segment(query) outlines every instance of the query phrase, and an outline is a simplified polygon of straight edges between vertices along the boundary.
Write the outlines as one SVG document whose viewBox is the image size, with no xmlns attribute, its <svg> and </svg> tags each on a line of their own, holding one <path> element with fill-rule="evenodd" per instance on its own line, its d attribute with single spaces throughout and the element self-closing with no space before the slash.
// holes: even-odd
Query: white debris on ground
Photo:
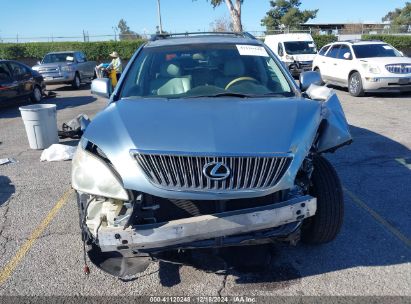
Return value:
<svg viewBox="0 0 411 304">
<path fill-rule="evenodd" d="M 4 158 L 0 159 L 0 165 L 11 164 L 19 162 L 16 159 L 12 158 Z"/>
<path fill-rule="evenodd" d="M 76 147 L 66 145 L 58 144 L 53 144 L 48 148 L 43 151 L 40 158 L 40 161 L 60 161 L 71 160 L 73 157 L 76 150 Z"/>
</svg>

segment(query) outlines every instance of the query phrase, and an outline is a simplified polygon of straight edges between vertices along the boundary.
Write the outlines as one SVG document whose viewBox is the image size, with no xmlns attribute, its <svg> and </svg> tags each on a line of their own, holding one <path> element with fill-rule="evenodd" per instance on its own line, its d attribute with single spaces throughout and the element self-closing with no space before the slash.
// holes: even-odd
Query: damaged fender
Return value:
<svg viewBox="0 0 411 304">
<path fill-rule="evenodd" d="M 350 144 L 352 141 L 352 137 L 349 130 L 349 126 L 344 114 L 341 104 L 337 96 L 333 90 L 323 86 L 311 85 L 307 92 L 306 92 L 311 99 L 323 101 L 321 114 L 323 118 L 322 124 L 320 126 L 318 139 L 316 149 L 318 153 L 333 152 L 340 147 Z"/>
</svg>

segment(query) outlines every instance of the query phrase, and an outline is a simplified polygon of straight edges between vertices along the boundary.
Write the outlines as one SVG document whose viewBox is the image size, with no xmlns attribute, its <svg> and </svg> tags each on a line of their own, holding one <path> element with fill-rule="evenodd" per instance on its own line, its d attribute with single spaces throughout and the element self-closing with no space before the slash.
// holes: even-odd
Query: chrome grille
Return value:
<svg viewBox="0 0 411 304">
<path fill-rule="evenodd" d="M 392 73 L 401 74 L 406 74 L 411 73 L 411 64 L 390 64 L 385 66 L 387 70 L 388 71 Z"/>
<path fill-rule="evenodd" d="M 58 68 L 52 67 L 54 68 L 41 68 L 37 71 L 40 73 L 57 73 L 59 72 L 59 68 Z"/>
<path fill-rule="evenodd" d="M 182 189 L 202 191 L 225 190 L 252 190 L 270 188 L 277 184 L 287 170 L 292 160 L 291 156 L 212 156 L 196 156 L 160 154 L 146 154 L 137 152 L 133 154 L 139 165 L 151 183 L 164 188 L 171 189 Z M 224 180 L 219 181 L 210 179 L 203 174 L 203 166 L 213 162 L 221 162 L 230 168 L 230 176 Z"/>
</svg>

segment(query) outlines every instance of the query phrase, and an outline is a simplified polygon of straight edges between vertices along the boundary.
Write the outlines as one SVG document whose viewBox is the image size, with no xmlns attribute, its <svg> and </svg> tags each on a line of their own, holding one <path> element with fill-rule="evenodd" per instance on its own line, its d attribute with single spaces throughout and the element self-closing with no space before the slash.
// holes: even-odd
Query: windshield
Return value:
<svg viewBox="0 0 411 304">
<path fill-rule="evenodd" d="M 291 55 L 298 54 L 316 54 L 317 50 L 313 41 L 290 41 L 288 42 L 284 42 L 285 49 L 287 54 Z"/>
<path fill-rule="evenodd" d="M 47 54 L 43 59 L 42 63 L 52 63 L 67 62 L 71 60 L 67 60 L 67 57 L 74 57 L 74 54 L 72 53 L 49 53 L 51 54 Z"/>
<path fill-rule="evenodd" d="M 391 46 L 387 44 L 364 44 L 360 45 L 353 45 L 352 47 L 356 56 L 356 58 L 362 58 L 383 57 L 401 57 L 402 55 L 395 49 Z"/>
<path fill-rule="evenodd" d="M 294 94 L 288 82 L 274 59 L 270 57 L 264 47 L 251 45 L 219 44 L 202 44 L 200 45 L 182 45 L 162 47 L 148 47 L 144 48 L 133 63 L 127 75 L 120 94 L 120 98 L 139 96 L 148 98 L 155 97 L 178 98 L 220 96 L 251 97 L 274 95 L 287 96 L 293 96 Z"/>
</svg>

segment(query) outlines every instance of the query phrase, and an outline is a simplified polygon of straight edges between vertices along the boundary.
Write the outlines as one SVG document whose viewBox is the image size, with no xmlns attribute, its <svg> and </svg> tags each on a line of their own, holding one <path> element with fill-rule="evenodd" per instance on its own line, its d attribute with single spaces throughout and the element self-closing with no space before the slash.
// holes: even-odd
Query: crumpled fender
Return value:
<svg viewBox="0 0 411 304">
<path fill-rule="evenodd" d="M 323 86 L 311 85 L 307 92 L 306 92 L 311 99 L 322 100 L 322 110 L 321 114 L 323 119 L 318 131 L 318 139 L 316 145 L 316 150 L 318 153 L 333 152 L 340 147 L 350 144 L 352 141 L 352 137 L 350 133 L 349 126 L 340 102 L 337 96 L 333 90 Z"/>
</svg>

